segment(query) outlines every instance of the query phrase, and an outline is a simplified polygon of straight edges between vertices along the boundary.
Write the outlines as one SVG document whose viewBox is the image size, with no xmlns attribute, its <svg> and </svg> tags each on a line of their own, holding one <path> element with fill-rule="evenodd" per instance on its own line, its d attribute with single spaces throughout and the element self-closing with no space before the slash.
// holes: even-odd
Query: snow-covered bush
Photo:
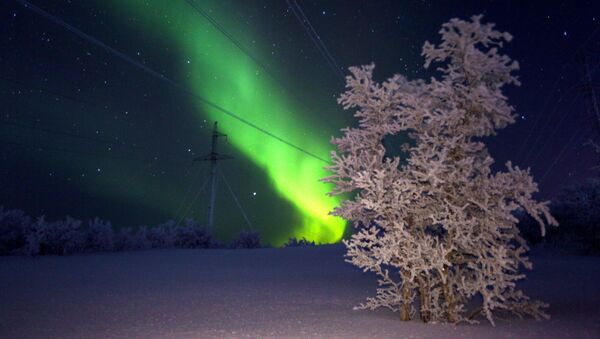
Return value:
<svg viewBox="0 0 600 339">
<path fill-rule="evenodd" d="M 228 244 L 215 239 L 214 238 L 211 242 L 210 247 L 212 249 L 223 249 L 230 248 L 230 245 Z"/>
<path fill-rule="evenodd" d="M 208 248 L 212 247 L 212 237 L 208 231 L 193 220 L 188 219 L 183 226 L 178 226 L 175 221 L 171 220 L 154 227 L 140 226 L 134 235 L 130 228 L 122 230 L 118 237 L 120 242 L 119 247 L 133 249 L 166 248 L 172 248 L 176 247 L 185 248 Z M 129 241 L 130 245 L 126 245 Z"/>
<path fill-rule="evenodd" d="M 65 255 L 84 252 L 140 250 L 155 248 L 225 248 L 226 246 L 212 239 L 212 235 L 207 229 L 191 219 L 186 220 L 184 225 L 178 226 L 176 222 L 171 220 L 154 227 L 141 226 L 136 229 L 130 228 L 123 228 L 115 232 L 110 222 L 96 218 L 89 221 L 84 228 L 81 221 L 68 217 L 63 220 L 48 222 L 43 215 L 34 222 L 20 210 L 6 210 L 0 206 L 0 255 Z M 241 232 L 233 242 L 232 247 L 237 248 L 256 248 L 261 247 L 259 234 L 255 232 Z"/>
<path fill-rule="evenodd" d="M 132 246 L 133 249 L 148 249 L 152 248 L 153 244 L 151 240 L 150 239 L 156 236 L 154 235 L 150 235 L 150 230 L 148 226 L 144 225 L 138 227 L 134 237 L 134 242 Z"/>
<path fill-rule="evenodd" d="M 85 251 L 95 252 L 100 251 L 110 251 L 114 249 L 114 232 L 112 226 L 110 222 L 104 221 L 98 218 L 89 221 L 86 229 L 85 230 L 86 243 L 85 246 Z"/>
<path fill-rule="evenodd" d="M 314 246 L 316 245 L 314 241 L 310 241 L 304 238 L 303 238 L 299 240 L 297 238 L 293 237 L 289 239 L 287 243 L 284 244 L 284 247 L 299 247 L 310 246 Z"/>
<path fill-rule="evenodd" d="M 68 216 L 63 220 L 59 220 L 51 222 L 47 222 L 44 216 L 40 216 L 31 228 L 31 232 L 27 233 L 28 249 L 28 253 L 32 255 L 38 254 L 43 255 L 67 255 L 83 251 L 85 246 L 85 234 L 81 227 L 81 221 Z"/>
<path fill-rule="evenodd" d="M 177 224 L 174 220 L 170 220 L 162 224 L 152 227 L 147 230 L 146 236 L 151 245 L 151 248 L 171 248 L 175 246 L 176 235 L 177 231 Z"/>
<path fill-rule="evenodd" d="M 20 210 L 6 210 L 0 206 L 0 255 L 9 255 L 22 254 L 23 251 L 26 244 L 26 235 L 31 225 L 32 221 L 30 217 Z"/>
<path fill-rule="evenodd" d="M 140 242 L 137 237 L 137 233 L 130 227 L 122 228 L 117 232 L 115 232 L 114 237 L 114 249 L 117 251 L 124 251 L 137 249 L 137 246 Z"/>
<path fill-rule="evenodd" d="M 401 320 L 409 320 L 417 311 L 424 322 L 470 322 L 480 312 L 494 325 L 494 313 L 504 311 L 544 318 L 543 303 L 530 300 L 514 283 L 526 276 L 519 269 L 532 267 L 526 255 L 528 248 L 517 227 L 514 212 L 521 208 L 534 218 L 544 234 L 545 224 L 556 225 L 556 220 L 550 215 L 547 202 L 539 202 L 531 198 L 538 188 L 528 171 L 507 163 L 505 172 L 491 172 L 492 159 L 480 138 L 495 135 L 497 130 L 515 122 L 515 115 L 502 91 L 506 84 L 519 84 L 513 73 L 519 66 L 507 56 L 498 54 L 498 49 L 512 38 L 510 34 L 496 31 L 493 24 L 483 24 L 479 15 L 469 21 L 454 19 L 443 25 L 440 31 L 442 41 L 437 46 L 426 41 L 422 51 L 426 68 L 437 62 L 438 77 L 427 80 L 410 80 L 398 74 L 380 84 L 372 79 L 373 65 L 350 68 L 352 75 L 347 78 L 347 91 L 338 99 L 345 109 L 357 108 L 358 128 L 343 128 L 343 136 L 332 140 L 339 150 L 332 153 L 333 166 L 327 167 L 333 174 L 323 180 L 336 185 L 330 195 L 351 196 L 332 212 L 350 221 L 359 229 L 346 244 L 348 261 L 379 276 L 378 293 L 357 308 L 366 309 L 384 307 L 400 312 Z M 405 134 L 411 141 L 397 147 L 408 157 L 389 156 L 382 142 L 387 136 Z"/>
<path fill-rule="evenodd" d="M 175 246 L 181 248 L 210 248 L 212 244 L 212 239 L 211 235 L 206 228 L 200 225 L 195 221 L 191 219 L 187 219 L 184 225 L 178 228 L 176 233 Z"/>
<path fill-rule="evenodd" d="M 232 247 L 237 249 L 238 248 L 244 248 L 248 249 L 255 248 L 261 248 L 260 239 L 260 233 L 253 231 L 241 231 L 238 235 L 232 242 Z"/>
</svg>

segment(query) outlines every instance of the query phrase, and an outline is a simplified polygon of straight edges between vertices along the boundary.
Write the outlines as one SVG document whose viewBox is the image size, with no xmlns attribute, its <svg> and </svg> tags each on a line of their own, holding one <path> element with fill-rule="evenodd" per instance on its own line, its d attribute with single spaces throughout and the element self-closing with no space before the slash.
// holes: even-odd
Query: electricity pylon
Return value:
<svg viewBox="0 0 600 339">
<path fill-rule="evenodd" d="M 231 159 L 233 158 L 227 155 L 221 154 L 217 152 L 218 137 L 227 137 L 227 135 L 219 132 L 217 127 L 218 123 L 216 121 L 213 126 L 211 147 L 211 151 L 206 155 L 195 158 L 194 161 L 210 161 L 210 181 L 209 202 L 207 214 L 207 223 L 208 229 L 211 233 L 212 231 L 214 221 L 215 199 L 217 186 L 216 177 L 217 161 Z"/>
</svg>

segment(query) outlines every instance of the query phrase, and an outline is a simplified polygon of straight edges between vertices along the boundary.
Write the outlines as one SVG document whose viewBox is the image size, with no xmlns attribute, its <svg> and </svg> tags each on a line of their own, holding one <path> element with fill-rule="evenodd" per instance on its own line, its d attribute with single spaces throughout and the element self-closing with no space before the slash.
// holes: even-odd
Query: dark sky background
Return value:
<svg viewBox="0 0 600 339">
<path fill-rule="evenodd" d="M 157 223 L 189 217 L 205 220 L 206 193 L 197 191 L 207 174 L 207 164 L 191 161 L 209 150 L 212 118 L 198 123 L 193 114 L 202 114 L 189 95 L 150 75 L 26 8 L 13 0 L 0 1 L 0 206 L 22 209 L 32 215 L 45 214 L 51 219 L 69 215 L 83 219 L 98 216 L 112 221 L 117 227 Z M 529 167 L 540 186 L 540 198 L 554 198 L 561 188 L 597 175 L 597 156 L 583 143 L 590 138 L 598 140 L 598 124 L 590 108 L 590 98 L 583 90 L 585 66 L 577 52 L 584 50 L 592 78 L 597 84 L 600 49 L 600 2 L 594 1 L 297 1 L 342 73 L 350 66 L 375 62 L 377 79 L 383 80 L 399 72 L 412 78 L 432 75 L 424 70 L 420 53 L 423 41 L 439 41 L 439 26 L 453 17 L 466 18 L 482 12 L 485 22 L 495 22 L 500 30 L 510 32 L 515 38 L 503 51 L 520 62 L 521 87 L 508 88 L 507 94 L 521 119 L 486 142 L 499 165 L 510 159 L 520 167 Z M 352 123 L 351 112 L 343 112 L 334 99 L 344 90 L 339 76 L 315 46 L 285 1 L 222 1 L 217 5 L 198 0 L 195 5 L 208 11 L 243 47 L 253 47 L 259 62 L 269 69 L 287 92 L 299 97 L 316 134 L 325 144 L 331 134 Z M 185 85 L 180 65 L 191 62 L 178 53 L 169 37 L 147 31 L 143 10 L 118 14 L 119 6 L 109 6 L 104 1 L 33 1 L 31 2 L 133 59 Z M 292 234 L 290 227 L 298 220 L 298 210 L 277 193 L 268 174 L 230 143 L 224 143 L 221 151 L 234 156 L 221 167 L 254 227 L 270 241 Z M 246 227 L 243 219 L 224 185 L 220 183 L 217 204 L 216 236 L 223 238 Z M 198 14 L 198 22 L 207 20 Z"/>
</svg>

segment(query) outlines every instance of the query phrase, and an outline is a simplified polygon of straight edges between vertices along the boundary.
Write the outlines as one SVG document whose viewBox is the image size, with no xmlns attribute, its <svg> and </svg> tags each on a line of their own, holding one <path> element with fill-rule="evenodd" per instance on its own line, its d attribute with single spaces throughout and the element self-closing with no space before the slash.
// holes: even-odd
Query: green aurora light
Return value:
<svg viewBox="0 0 600 339">
<path fill-rule="evenodd" d="M 135 15 L 143 19 L 136 22 L 144 32 L 151 32 L 176 41 L 177 52 L 186 56 L 189 64 L 187 70 L 193 70 L 183 75 L 189 88 L 201 96 L 251 122 L 323 158 L 328 158 L 331 145 L 314 131 L 317 122 L 300 113 L 302 109 L 292 101 L 262 69 L 184 1 L 139 0 L 115 1 L 113 9 L 121 14 Z M 273 186 L 281 196 L 297 208 L 303 217 L 303 225 L 290 225 L 291 236 L 307 239 L 322 243 L 332 243 L 341 240 L 345 227 L 345 221 L 327 214 L 339 203 L 339 199 L 326 196 L 331 187 L 318 181 L 329 174 L 323 169 L 324 163 L 297 150 L 211 107 L 198 102 L 196 117 L 200 123 L 205 119 L 219 121 L 220 130 L 230 135 L 229 142 L 268 174 Z M 217 21 L 224 27 L 236 27 L 235 20 L 216 16 Z M 218 3 L 204 2 L 198 5 L 214 9 L 218 7 Z M 283 243 L 287 239 L 280 239 L 275 245 Z M 222 13 L 227 11 L 219 10 L 210 14 Z"/>
</svg>

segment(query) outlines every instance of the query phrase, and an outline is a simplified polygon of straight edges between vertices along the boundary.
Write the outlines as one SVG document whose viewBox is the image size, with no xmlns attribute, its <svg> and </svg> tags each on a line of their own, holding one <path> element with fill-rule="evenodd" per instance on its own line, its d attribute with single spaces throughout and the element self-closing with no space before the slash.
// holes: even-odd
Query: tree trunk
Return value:
<svg viewBox="0 0 600 339">
<path fill-rule="evenodd" d="M 420 317 L 423 322 L 427 323 L 431 321 L 431 313 L 429 309 L 429 292 L 428 287 L 425 283 L 424 279 L 421 277 L 417 278 L 419 285 L 418 289 L 419 293 L 420 305 Z"/>
<path fill-rule="evenodd" d="M 410 300 L 410 290 L 409 285 L 405 283 L 402 288 L 402 293 L 404 302 L 401 306 L 400 313 L 400 318 L 402 321 L 406 321 L 410 320 L 410 303 L 407 301 Z"/>
<path fill-rule="evenodd" d="M 420 316 L 421 320 L 425 323 L 427 323 L 431 321 L 431 313 L 429 309 L 428 298 L 428 292 L 424 288 L 420 290 L 420 303 L 421 301 L 420 310 Z"/>
<path fill-rule="evenodd" d="M 456 312 L 456 308 L 455 301 L 448 279 L 445 280 L 447 281 L 443 284 L 443 288 L 444 298 L 445 300 L 447 305 L 447 309 L 446 311 L 448 319 L 449 322 L 454 323 L 458 322 L 458 316 Z"/>
</svg>

